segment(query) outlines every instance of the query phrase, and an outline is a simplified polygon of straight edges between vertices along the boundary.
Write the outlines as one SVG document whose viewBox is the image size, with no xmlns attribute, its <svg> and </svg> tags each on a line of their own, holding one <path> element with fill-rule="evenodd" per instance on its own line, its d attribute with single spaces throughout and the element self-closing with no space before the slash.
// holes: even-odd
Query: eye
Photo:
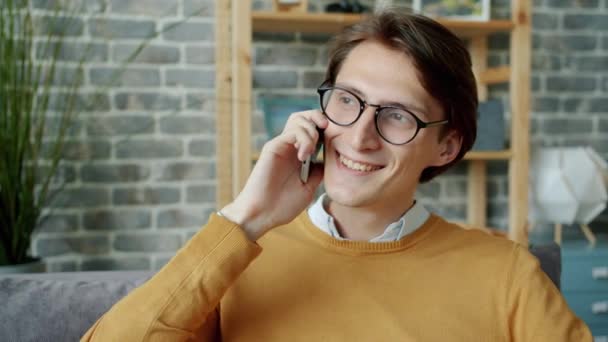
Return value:
<svg viewBox="0 0 608 342">
<path fill-rule="evenodd" d="M 336 93 L 338 101 L 341 105 L 352 105 L 356 102 L 352 95 L 347 92 L 341 91 Z"/>
<path fill-rule="evenodd" d="M 403 122 L 406 120 L 407 120 L 403 113 L 392 111 L 394 112 L 390 112 L 388 116 L 389 118 L 390 119 L 396 121 Z"/>
<path fill-rule="evenodd" d="M 389 120 L 402 125 L 409 124 L 413 124 L 414 122 L 413 117 L 406 112 L 401 111 L 397 110 L 392 110 L 388 113 L 387 117 Z"/>
<path fill-rule="evenodd" d="M 412 115 L 405 111 L 393 108 L 385 108 L 382 112 L 382 119 L 391 125 L 395 126 L 404 127 L 415 127 L 416 122 Z"/>
</svg>

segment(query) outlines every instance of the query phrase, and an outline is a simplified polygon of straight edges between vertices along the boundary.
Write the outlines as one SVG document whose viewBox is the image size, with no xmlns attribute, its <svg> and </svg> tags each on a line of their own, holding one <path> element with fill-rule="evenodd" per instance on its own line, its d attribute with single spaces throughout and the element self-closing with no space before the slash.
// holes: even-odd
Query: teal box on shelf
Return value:
<svg viewBox="0 0 608 342">
<path fill-rule="evenodd" d="M 505 124 L 503 114 L 503 105 L 501 101 L 492 99 L 479 103 L 478 110 L 478 114 L 477 135 L 475 143 L 472 149 L 478 151 L 497 151 L 505 149 Z"/>
<path fill-rule="evenodd" d="M 290 95 L 261 95 L 258 100 L 260 104 L 260 107 L 264 113 L 264 122 L 267 134 L 270 139 L 281 133 L 288 118 L 292 113 L 302 111 L 314 109 L 320 109 L 318 97 L 314 96 Z"/>
</svg>

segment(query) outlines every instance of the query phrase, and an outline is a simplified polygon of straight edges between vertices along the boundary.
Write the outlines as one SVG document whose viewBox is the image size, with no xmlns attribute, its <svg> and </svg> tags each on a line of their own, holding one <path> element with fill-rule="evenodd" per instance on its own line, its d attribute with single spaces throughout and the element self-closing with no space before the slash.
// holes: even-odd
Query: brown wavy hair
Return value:
<svg viewBox="0 0 608 342">
<path fill-rule="evenodd" d="M 409 14 L 401 10 L 389 9 L 369 16 L 360 22 L 345 29 L 333 39 L 330 50 L 328 67 L 326 73 L 326 82 L 334 83 L 344 61 L 352 49 L 362 42 L 372 40 L 377 41 L 388 47 L 402 52 L 411 58 L 418 72 L 418 77 L 423 87 L 441 106 L 449 123 L 441 129 L 440 139 L 451 131 L 455 131 L 462 139 L 461 149 L 453 161 L 443 166 L 425 168 L 420 177 L 420 183 L 427 182 L 443 172 L 459 161 L 473 147 L 477 130 L 477 112 L 478 102 L 476 82 L 472 70 L 471 57 L 463 41 L 439 23 L 425 16 Z"/>
</svg>

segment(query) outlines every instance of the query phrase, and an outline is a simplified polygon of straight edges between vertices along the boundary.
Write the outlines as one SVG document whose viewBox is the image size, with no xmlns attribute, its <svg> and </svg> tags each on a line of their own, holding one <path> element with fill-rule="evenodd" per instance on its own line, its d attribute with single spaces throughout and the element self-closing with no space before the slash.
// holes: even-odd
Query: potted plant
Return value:
<svg viewBox="0 0 608 342">
<path fill-rule="evenodd" d="M 42 210 L 52 196 L 51 185 L 62 159 L 63 145 L 76 113 L 75 105 L 83 73 L 82 60 L 78 65 L 74 75 L 60 94 L 54 95 L 51 90 L 56 81 L 56 68 L 66 33 L 70 30 L 70 18 L 76 11 L 57 10 L 45 17 L 43 23 L 49 32 L 44 37 L 36 36 L 29 1 L 5 0 L 0 2 L 0 209 L 0 266 L 13 272 L 23 269 L 31 271 L 44 271 L 44 264 L 29 255 L 32 234 L 40 222 Z M 49 111 L 50 95 L 58 96 L 52 100 L 62 103 L 60 110 Z M 38 45 L 40 60 L 34 57 L 35 36 L 44 43 Z"/>
<path fill-rule="evenodd" d="M 82 104 L 76 105 L 81 99 L 79 92 L 83 80 L 85 60 L 92 45 L 84 49 L 71 76 L 57 74 L 57 65 L 61 57 L 65 39 L 79 22 L 75 18 L 83 12 L 76 2 L 55 2 L 55 8 L 47 12 L 42 20 L 33 18 L 30 0 L 0 0 L 0 273 L 32 272 L 45 271 L 44 263 L 29 254 L 33 231 L 44 221 L 43 211 L 64 185 L 57 175 L 64 153 L 63 148 L 78 110 Z M 153 39 L 207 10 L 207 6 L 203 6 L 185 17 L 142 40 L 135 50 L 121 63 L 108 82 L 97 89 L 90 103 L 83 105 L 89 108 L 95 108 L 97 102 L 103 100 L 103 94 L 118 81 L 128 66 Z M 38 34 L 37 29 L 42 25 L 47 33 L 43 35 Z M 61 91 L 57 92 L 52 88 L 61 84 Z M 37 50 L 34 55 L 34 42 Z"/>
<path fill-rule="evenodd" d="M 42 20 L 37 21 L 32 14 L 30 0 L 0 0 L 0 273 L 31 272 L 44 271 L 44 263 L 29 254 L 33 233 L 43 219 L 43 210 L 50 202 L 53 196 L 61 190 L 63 185 L 56 175 L 64 155 L 63 147 L 78 110 L 79 92 L 83 79 L 85 58 L 91 45 L 83 51 L 71 77 L 57 74 L 57 64 L 60 59 L 65 39 L 79 22 L 74 20 L 83 10 L 77 6 L 70 6 L 70 2 L 56 2 L 55 9 L 48 11 Z M 100 87 L 96 94 L 102 94 L 118 81 L 126 68 L 154 38 L 163 32 L 170 30 L 208 9 L 204 6 L 191 14 L 142 40 L 138 46 L 121 64 L 108 83 Z M 97 101 L 102 100 L 102 96 L 93 96 L 92 102 L 84 105 L 94 108 Z M 36 30 L 40 25 L 44 26 L 46 35 L 39 35 Z M 52 91 L 57 82 L 61 84 L 61 92 Z M 37 50 L 34 56 L 34 42 Z"/>
</svg>

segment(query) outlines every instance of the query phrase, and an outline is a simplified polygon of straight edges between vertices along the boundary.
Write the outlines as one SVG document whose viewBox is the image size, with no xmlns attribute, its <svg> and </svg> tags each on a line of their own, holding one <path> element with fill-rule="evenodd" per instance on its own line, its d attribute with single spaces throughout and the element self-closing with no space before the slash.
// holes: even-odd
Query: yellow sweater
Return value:
<svg viewBox="0 0 608 342">
<path fill-rule="evenodd" d="M 535 341 L 592 341 L 589 329 L 573 314 L 556 288 L 539 267 L 538 261 L 524 248 L 505 239 L 490 236 L 482 232 L 465 230 L 434 215 L 418 230 L 398 241 L 377 243 L 336 240 L 316 228 L 304 213 L 289 224 L 272 230 L 255 244 L 249 241 L 240 227 L 214 214 L 207 225 L 188 242 L 169 263 L 150 280 L 116 304 L 87 332 L 82 341 L 349 341 Z"/>
</svg>

